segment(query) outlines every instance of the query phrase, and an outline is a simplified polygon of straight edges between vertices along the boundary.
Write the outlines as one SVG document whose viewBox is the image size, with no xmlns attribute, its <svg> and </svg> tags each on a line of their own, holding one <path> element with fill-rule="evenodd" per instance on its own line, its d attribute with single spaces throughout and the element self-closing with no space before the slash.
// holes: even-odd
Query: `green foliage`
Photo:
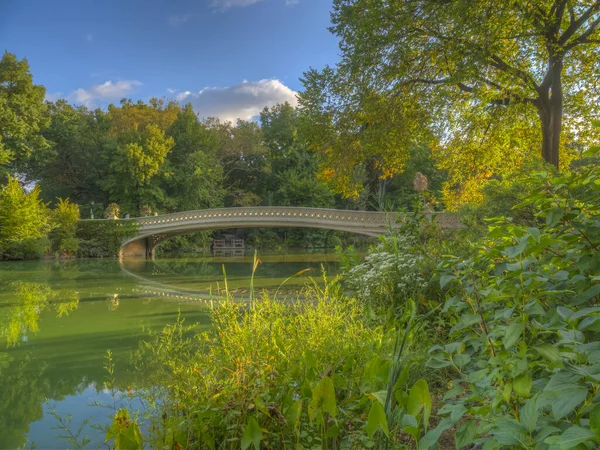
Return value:
<svg viewBox="0 0 600 450">
<path fill-rule="evenodd" d="M 471 258 L 460 261 L 448 260 L 441 265 L 445 270 L 440 284 L 449 290 L 445 309 L 451 318 L 450 344 L 433 346 L 429 364 L 434 367 L 452 367 L 457 375 L 439 413 L 444 417 L 436 429 L 429 432 L 420 447 L 428 448 L 443 430 L 457 425 L 457 443 L 459 448 L 473 442 L 488 448 L 520 447 L 542 449 L 565 448 L 596 448 L 600 442 L 597 432 L 598 391 L 600 286 L 598 276 L 600 265 L 600 179 L 597 170 L 589 168 L 580 172 L 553 178 L 545 173 L 537 177 L 537 188 L 525 203 L 534 205 L 539 226 L 526 227 L 501 220 L 491 226 L 487 237 L 475 249 Z"/>
<path fill-rule="evenodd" d="M 143 448 L 143 443 L 142 434 L 138 423 L 132 420 L 128 411 L 126 408 L 120 408 L 115 414 L 111 425 L 106 434 L 106 441 L 113 439 L 114 441 L 115 450 L 137 450 Z"/>
<path fill-rule="evenodd" d="M 339 284 L 307 287 L 303 300 L 275 301 L 264 296 L 247 307 L 226 299 L 212 311 L 214 330 L 197 332 L 194 326 L 186 326 L 180 321 L 143 346 L 139 356 L 140 369 L 155 373 L 157 389 L 148 391 L 144 396 L 156 399 L 156 431 L 151 440 L 155 446 L 168 445 L 190 448 L 217 448 L 224 444 L 245 448 L 278 448 L 289 447 L 356 448 L 371 447 L 389 438 L 393 446 L 405 439 L 415 440 L 425 431 L 431 404 L 426 383 L 422 379 L 408 389 L 408 344 L 412 339 L 413 331 L 409 326 L 402 331 L 380 325 L 365 326 L 365 309 L 359 302 L 341 295 Z"/>
<path fill-rule="evenodd" d="M 0 60 L 0 174 L 6 164 L 9 164 L 9 169 L 23 169 L 27 160 L 34 152 L 43 150 L 48 147 L 48 143 L 38 132 L 47 125 L 46 106 L 44 102 L 45 90 L 43 86 L 33 84 L 33 78 L 29 70 L 29 65 L 26 59 L 18 60 L 15 55 L 6 51 Z"/>
<path fill-rule="evenodd" d="M 481 228 L 487 227 L 486 219 L 494 217 L 505 217 L 510 218 L 514 224 L 534 226 L 538 225 L 536 215 L 536 208 L 534 204 L 525 200 L 539 189 L 539 184 L 533 176 L 536 173 L 548 170 L 552 171 L 552 167 L 546 164 L 542 160 L 536 159 L 526 164 L 517 172 L 502 178 L 488 181 L 482 189 L 485 196 L 481 205 L 467 205 L 461 208 L 460 212 L 463 222 L 469 226 Z"/>
<path fill-rule="evenodd" d="M 427 0 L 400 2 L 334 0 L 331 31 L 340 39 L 341 58 L 335 67 L 306 71 L 300 101 L 311 148 L 320 152 L 326 162 L 323 173 L 340 192 L 356 195 L 356 166 L 373 164 L 384 177 L 401 172 L 413 141 L 428 142 L 428 130 L 434 135 L 434 151 L 441 168 L 447 170 L 449 178 L 445 198 L 457 206 L 480 198 L 480 187 L 493 175 L 506 175 L 518 169 L 525 160 L 538 155 L 558 168 L 560 148 L 562 166 L 567 167 L 571 157 L 565 149 L 572 139 L 580 144 L 596 134 L 582 118 L 598 114 L 598 101 L 585 93 L 593 89 L 597 70 L 600 12 L 595 1 L 523 0 L 499 4 L 494 2 L 465 0 L 446 2 Z"/>
<path fill-rule="evenodd" d="M 77 252 L 77 257 L 113 257 L 118 255 L 120 251 L 122 243 L 129 238 L 135 236 L 139 228 L 138 224 L 133 220 L 125 220 L 103 221 L 88 220 L 78 222 L 77 235 L 79 239 L 79 246 Z"/>
<path fill-rule="evenodd" d="M 77 228 L 77 224 L 80 219 L 80 213 L 78 205 L 71 203 L 68 199 L 64 200 L 59 198 L 56 207 L 51 213 L 51 219 L 53 228 L 49 235 L 53 251 L 63 255 L 75 255 L 78 248 L 79 241 L 76 236 Z"/>
<path fill-rule="evenodd" d="M 380 243 L 376 246 L 372 247 L 363 261 L 347 270 L 346 274 L 347 284 L 362 300 L 381 307 L 395 306 L 404 304 L 408 299 L 419 299 L 426 286 L 426 282 L 421 273 L 422 256 L 415 252 L 416 239 L 405 231 L 401 230 L 387 235 L 380 238 Z M 352 249 L 346 258 L 355 261 Z"/>
<path fill-rule="evenodd" d="M 45 238 L 50 226 L 50 219 L 47 207 L 39 198 L 40 189 L 37 185 L 28 193 L 16 178 L 9 177 L 7 184 L 0 189 L 0 258 L 9 259 L 20 259 L 33 256 L 38 259 L 47 249 Z"/>
</svg>

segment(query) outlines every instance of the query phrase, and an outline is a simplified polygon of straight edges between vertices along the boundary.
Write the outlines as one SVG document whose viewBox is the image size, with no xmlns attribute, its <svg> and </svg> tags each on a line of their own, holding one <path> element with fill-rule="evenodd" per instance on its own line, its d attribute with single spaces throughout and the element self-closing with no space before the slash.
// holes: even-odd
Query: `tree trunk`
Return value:
<svg viewBox="0 0 600 450">
<path fill-rule="evenodd" d="M 551 73 L 551 82 L 549 88 L 550 92 L 546 92 L 540 95 L 538 108 L 538 112 L 541 123 L 542 133 L 542 155 L 545 161 L 559 168 L 559 158 L 560 138 L 562 130 L 563 101 L 562 78 L 562 74 L 563 64 L 561 59 L 560 61 L 552 62 L 549 69 Z"/>
</svg>

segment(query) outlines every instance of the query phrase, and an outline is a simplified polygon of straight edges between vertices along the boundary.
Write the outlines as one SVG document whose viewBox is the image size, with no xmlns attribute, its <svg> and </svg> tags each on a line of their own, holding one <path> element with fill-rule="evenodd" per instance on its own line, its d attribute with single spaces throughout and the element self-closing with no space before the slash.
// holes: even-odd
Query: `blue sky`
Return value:
<svg viewBox="0 0 600 450">
<path fill-rule="evenodd" d="M 111 0 L 103 1 L 81 0 L 0 0 L 0 47 L 28 59 L 36 82 L 45 85 L 48 99 L 65 98 L 74 103 L 103 107 L 124 97 L 145 100 L 154 96 L 178 99 L 183 102 L 191 101 L 201 117 L 217 116 L 230 121 L 238 117 L 249 119 L 265 106 L 286 100 L 294 101 L 294 92 L 302 88 L 298 79 L 310 66 L 318 68 L 337 62 L 337 39 L 328 31 L 331 0 Z"/>
</svg>

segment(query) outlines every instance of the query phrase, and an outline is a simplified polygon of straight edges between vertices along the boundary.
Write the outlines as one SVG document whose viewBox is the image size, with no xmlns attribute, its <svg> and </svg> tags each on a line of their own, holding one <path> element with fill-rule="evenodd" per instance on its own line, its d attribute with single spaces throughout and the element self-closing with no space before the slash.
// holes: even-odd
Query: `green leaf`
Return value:
<svg viewBox="0 0 600 450">
<path fill-rule="evenodd" d="M 528 228 L 528 230 L 527 230 L 537 243 L 539 243 L 541 234 L 539 229 L 537 228 L 531 227 L 533 228 Z"/>
<path fill-rule="evenodd" d="M 532 386 L 532 378 L 530 374 L 526 374 L 521 376 L 514 379 L 513 384 L 513 391 L 519 396 L 526 398 L 530 397 Z"/>
<path fill-rule="evenodd" d="M 506 328 L 505 334 L 503 338 L 503 343 L 506 349 L 510 349 L 519 340 L 521 336 L 523 331 L 523 325 L 519 322 L 514 322 Z"/>
<path fill-rule="evenodd" d="M 551 405 L 554 418 L 558 420 L 572 413 L 576 407 L 580 405 L 586 398 L 588 394 L 588 390 L 585 386 L 576 384 L 581 380 L 582 376 L 569 372 L 563 370 L 553 375 L 544 389 L 543 396 Z"/>
<path fill-rule="evenodd" d="M 472 444 L 477 430 L 477 424 L 473 421 L 469 421 L 463 424 L 456 433 L 455 442 L 456 448 L 459 449 L 468 445 Z"/>
<path fill-rule="evenodd" d="M 527 245 L 527 240 L 528 236 L 524 236 L 517 245 L 508 247 L 504 250 L 504 252 L 509 258 L 513 258 L 519 255 L 523 252 Z"/>
<path fill-rule="evenodd" d="M 332 417 L 336 417 L 337 411 L 334 384 L 333 383 L 330 377 L 326 376 L 319 381 L 313 390 L 312 395 L 312 399 L 308 407 L 309 419 L 312 421 L 317 415 L 319 411 L 328 412 Z"/>
<path fill-rule="evenodd" d="M 419 441 L 418 448 L 420 450 L 427 450 L 431 447 L 436 444 L 442 433 L 453 426 L 449 418 L 445 418 L 439 423 L 437 427 L 433 429 L 428 431 Z"/>
<path fill-rule="evenodd" d="M 556 395 L 552 399 L 552 410 L 554 418 L 558 420 L 565 417 L 574 411 L 586 398 L 588 394 L 587 388 L 583 386 L 578 386 L 560 392 L 556 392 Z"/>
<path fill-rule="evenodd" d="M 560 359 L 560 352 L 556 347 L 549 344 L 544 344 L 537 346 L 533 347 L 533 349 L 546 359 L 551 362 L 555 362 Z"/>
<path fill-rule="evenodd" d="M 521 407 L 519 417 L 521 422 L 525 427 L 530 434 L 535 430 L 540 413 L 538 407 L 536 398 L 531 398 L 525 405 Z"/>
<path fill-rule="evenodd" d="M 466 354 L 455 354 L 453 357 L 454 364 L 458 367 L 461 368 L 468 364 L 471 360 L 470 356 Z"/>
<path fill-rule="evenodd" d="M 386 414 L 382 406 L 379 401 L 373 401 L 368 416 L 367 421 L 366 428 L 368 435 L 372 438 L 374 434 L 377 430 L 381 430 L 385 435 L 389 437 L 389 432 Z"/>
<path fill-rule="evenodd" d="M 420 379 L 414 384 L 409 393 L 409 397 L 407 406 L 407 410 L 409 414 L 416 417 L 423 409 L 423 422 L 425 430 L 427 429 L 432 406 L 432 401 L 426 380 Z"/>
<path fill-rule="evenodd" d="M 452 275 L 445 274 L 440 276 L 440 288 L 443 289 L 454 279 L 456 279 L 456 276 Z"/>
<path fill-rule="evenodd" d="M 429 359 L 426 364 L 429 367 L 437 369 L 452 366 L 452 362 L 448 360 L 444 360 L 436 356 Z"/>
<path fill-rule="evenodd" d="M 553 227 L 560 221 L 563 216 L 565 212 L 564 208 L 556 207 L 549 210 L 546 216 L 546 223 L 548 227 Z"/>
<path fill-rule="evenodd" d="M 600 404 L 597 404 L 591 412 L 589 417 L 591 430 L 596 434 L 596 436 L 600 437 Z"/>
<path fill-rule="evenodd" d="M 255 449 L 256 450 L 260 450 L 260 444 L 263 435 L 262 430 L 254 417 L 250 417 L 248 421 L 247 426 L 243 434 L 241 441 L 241 446 L 242 450 L 245 450 L 253 444 Z"/>
<path fill-rule="evenodd" d="M 587 301 L 596 296 L 600 295 L 600 284 L 596 284 L 587 290 L 580 296 L 576 299 L 575 300 L 574 304 L 580 304 Z"/>
<path fill-rule="evenodd" d="M 547 438 L 544 442 L 555 446 L 557 445 L 560 450 L 567 450 L 575 447 L 596 437 L 592 431 L 574 425 L 567 429 L 560 435 Z"/>
</svg>

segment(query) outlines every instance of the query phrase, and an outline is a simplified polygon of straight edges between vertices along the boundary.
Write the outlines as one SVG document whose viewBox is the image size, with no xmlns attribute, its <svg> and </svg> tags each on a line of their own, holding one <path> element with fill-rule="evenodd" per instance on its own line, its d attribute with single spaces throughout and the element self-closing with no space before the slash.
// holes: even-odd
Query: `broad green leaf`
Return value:
<svg viewBox="0 0 600 450">
<path fill-rule="evenodd" d="M 528 228 L 528 230 L 527 230 L 537 243 L 539 243 L 541 234 L 539 229 L 537 228 L 535 228 L 531 227 L 533 228 Z"/>
<path fill-rule="evenodd" d="M 432 401 L 426 380 L 420 379 L 414 384 L 409 393 L 409 397 L 407 406 L 407 410 L 410 415 L 417 416 L 423 409 L 423 422 L 425 430 L 427 429 L 432 406 Z"/>
<path fill-rule="evenodd" d="M 453 357 L 454 364 L 458 367 L 461 368 L 468 364 L 471 360 L 470 356 L 466 354 L 455 354 Z"/>
<path fill-rule="evenodd" d="M 456 434 L 455 441 L 456 448 L 459 449 L 468 445 L 472 444 L 477 431 L 477 426 L 475 421 L 469 421 L 462 424 Z"/>
<path fill-rule="evenodd" d="M 382 430 L 385 435 L 389 437 L 389 432 L 386 414 L 380 402 L 375 400 L 373 401 L 368 415 L 366 427 L 367 432 L 369 437 L 373 437 L 374 433 L 378 430 Z"/>
<path fill-rule="evenodd" d="M 525 427 L 530 434 L 535 430 L 538 419 L 540 414 L 538 409 L 537 402 L 537 398 L 531 398 L 525 405 L 521 407 L 519 417 L 521 422 Z"/>
<path fill-rule="evenodd" d="M 444 274 L 440 276 L 440 288 L 443 289 L 454 279 L 456 279 L 456 276 L 452 275 Z"/>
<path fill-rule="evenodd" d="M 520 243 L 514 246 L 507 247 L 504 251 L 504 252 L 509 258 L 513 258 L 519 255 L 523 252 L 527 245 L 527 240 L 528 236 L 524 236 L 521 240 Z"/>
<path fill-rule="evenodd" d="M 592 440 L 597 436 L 590 430 L 573 425 L 558 436 L 553 436 L 545 439 L 545 443 L 551 444 L 556 446 L 557 445 L 560 450 L 567 450 L 576 447 L 580 444 Z"/>
<path fill-rule="evenodd" d="M 546 222 L 548 226 L 548 227 L 552 228 L 553 227 L 560 221 L 563 216 L 565 212 L 564 208 L 557 207 L 555 208 L 551 208 L 548 212 L 546 216 Z"/>
<path fill-rule="evenodd" d="M 523 331 L 523 325 L 519 322 L 514 322 L 506 328 L 505 333 L 503 339 L 503 343 L 506 349 L 510 349 L 519 340 L 521 336 Z"/>
<path fill-rule="evenodd" d="M 241 446 L 242 450 L 249 448 L 253 443 L 255 450 L 260 450 L 260 443 L 263 435 L 262 430 L 254 417 L 250 417 L 248 421 L 247 426 L 243 434 L 241 441 Z"/>
<path fill-rule="evenodd" d="M 549 344 L 543 344 L 538 346 L 533 347 L 533 349 L 550 362 L 554 362 L 560 359 L 560 352 L 556 347 Z"/>
<path fill-rule="evenodd" d="M 446 418 L 441 421 L 436 428 L 430 430 L 419 440 L 418 449 L 421 450 L 427 450 L 431 447 L 436 444 L 442 433 L 453 426 L 449 418 Z"/>
<path fill-rule="evenodd" d="M 448 360 L 444 360 L 436 356 L 429 359 L 426 364 L 429 367 L 437 369 L 452 366 L 452 362 Z"/>
<path fill-rule="evenodd" d="M 367 394 L 367 396 L 373 400 L 375 400 L 379 401 L 382 405 L 383 406 L 385 406 L 385 403 L 387 395 L 387 391 L 385 390 L 380 390 L 382 391 L 372 392 Z"/>
<path fill-rule="evenodd" d="M 530 374 L 525 374 L 513 380 L 513 391 L 519 396 L 526 398 L 530 397 L 532 386 L 532 378 Z"/>
<path fill-rule="evenodd" d="M 562 419 L 574 411 L 576 407 L 583 403 L 588 394 L 587 388 L 583 386 L 574 386 L 569 389 L 557 392 L 552 397 L 552 403 L 551 403 L 553 415 L 556 420 Z"/>
<path fill-rule="evenodd" d="M 413 427 L 418 428 L 418 423 L 417 419 L 413 416 L 409 414 L 404 414 L 402 417 L 401 424 L 402 428 L 409 427 Z"/>
<path fill-rule="evenodd" d="M 319 381 L 313 390 L 312 395 L 312 399 L 308 407 L 309 419 L 312 421 L 317 415 L 319 411 L 327 412 L 333 417 L 335 417 L 337 413 L 337 409 L 336 402 L 334 385 L 330 377 L 326 376 Z"/>
</svg>

